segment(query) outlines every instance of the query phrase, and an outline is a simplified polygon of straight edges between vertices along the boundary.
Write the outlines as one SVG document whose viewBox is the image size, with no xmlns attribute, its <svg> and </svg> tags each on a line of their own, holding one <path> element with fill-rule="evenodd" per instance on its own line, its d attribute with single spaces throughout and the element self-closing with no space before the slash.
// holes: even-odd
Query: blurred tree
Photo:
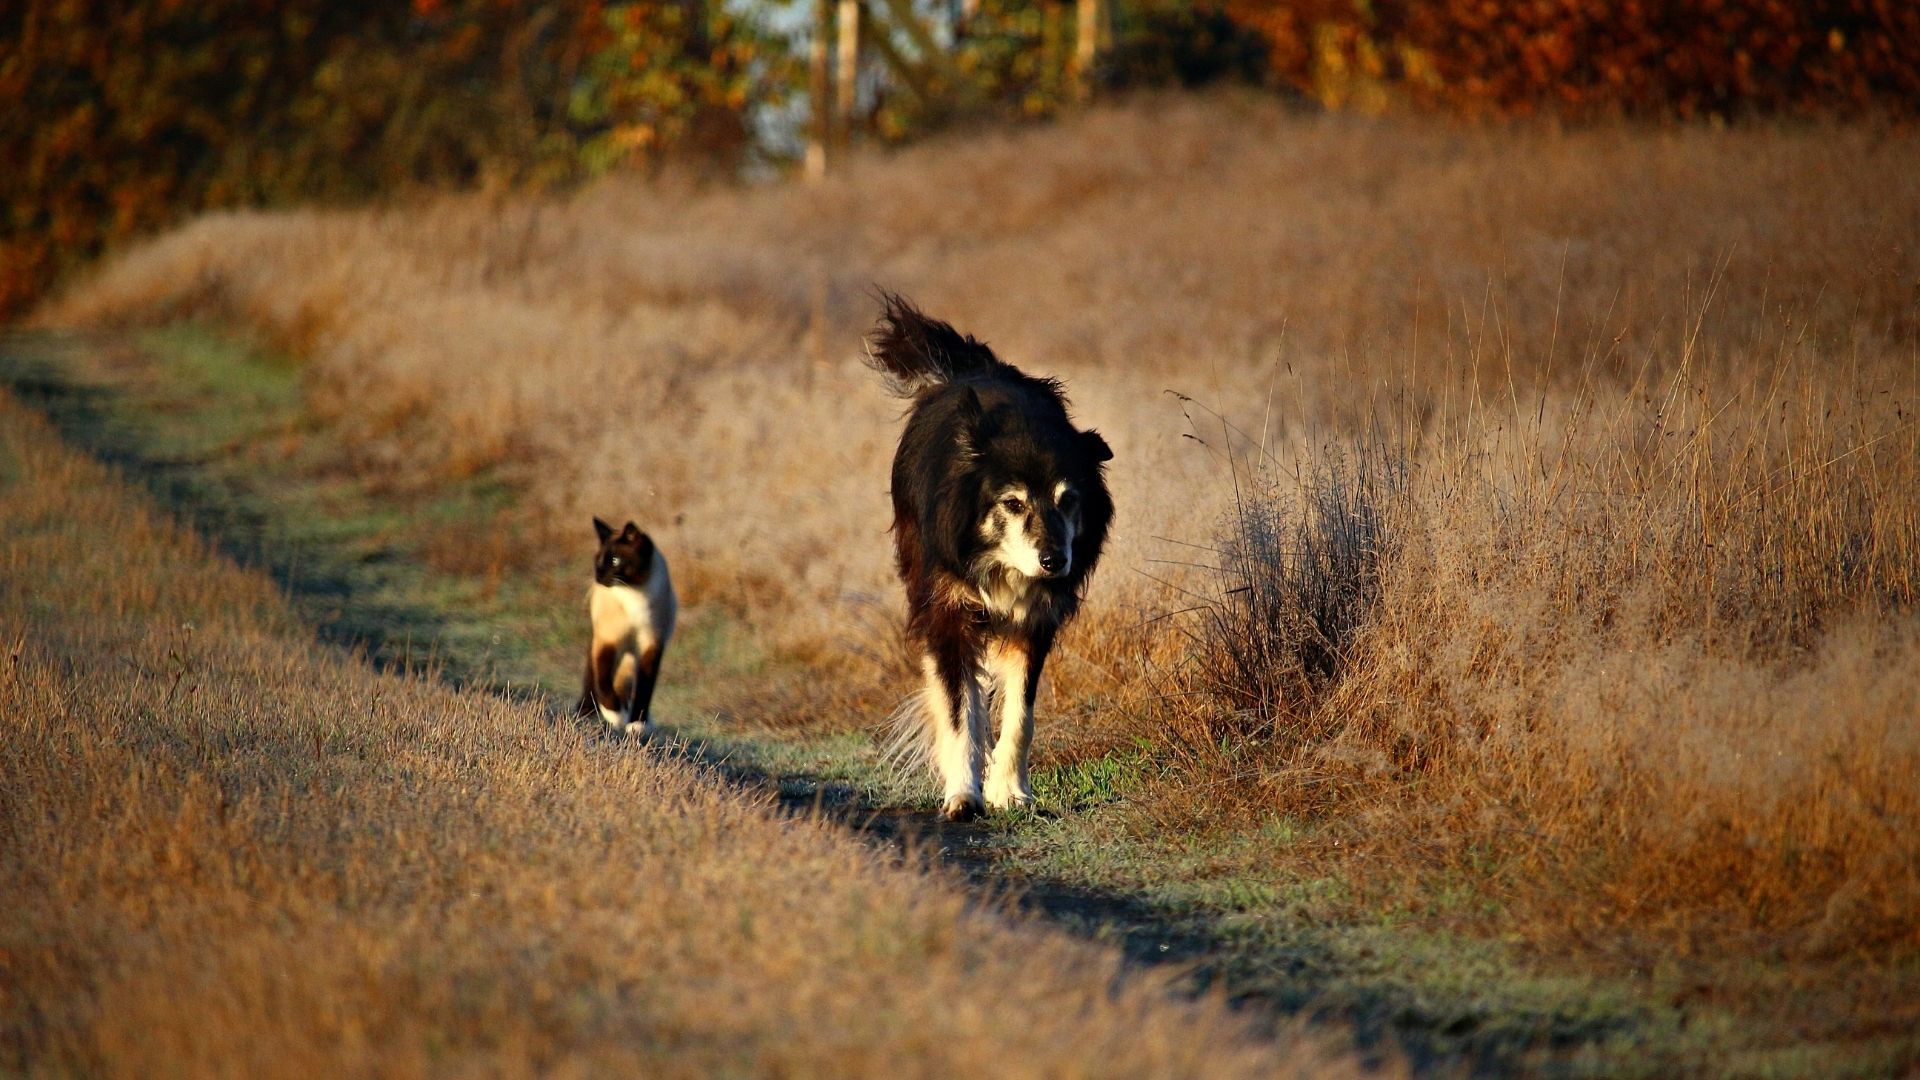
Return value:
<svg viewBox="0 0 1920 1080">
<path fill-rule="evenodd" d="M 1255 83 L 1269 81 L 1271 72 L 1269 46 L 1257 27 L 1237 20 L 1225 5 L 1206 3 L 1161 2 L 1132 4 L 1119 11 L 1116 21 L 1116 43 L 1101 60 L 1098 82 L 1107 89 L 1152 86 L 1194 87 L 1222 80 Z"/>
<path fill-rule="evenodd" d="M 1225 0 L 1228 15 L 1266 39 L 1270 67 L 1277 77 L 1331 106 L 1399 99 L 1465 113 L 1506 116 L 1548 112 L 1563 116 L 1731 117 L 1774 112 L 1851 114 L 1867 110 L 1909 115 L 1920 109 L 1920 5 L 1907 0 L 1263 0 Z"/>
<path fill-rule="evenodd" d="M 363 199 L 417 185 L 542 186 L 688 154 L 731 171 L 756 151 L 754 110 L 777 106 L 804 81 L 789 41 L 756 19 L 718 0 L 13 0 L 0 10 L 0 317 L 17 310 L 62 271 L 114 241 L 204 207 Z M 921 0 L 857 0 L 858 29 L 894 78 L 869 73 L 862 123 L 885 139 L 907 138 L 964 116 L 1043 117 L 1084 96 L 1084 90 L 1239 79 L 1289 86 L 1331 107 L 1380 109 L 1398 101 L 1464 113 L 1736 117 L 1757 112 L 1914 113 L 1920 109 L 1920 4 L 1910 0 L 1110 0 Z M 1091 42 L 1104 45 L 1092 71 L 1083 70 Z M 927 24 L 942 19 L 950 33 L 938 41 Z"/>
<path fill-rule="evenodd" d="M 1578 115 L 1601 112 L 1661 116 L 1736 116 L 1765 112 L 1856 112 L 1869 108 L 1910 114 L 1920 103 L 1920 6 L 1905 0 L 1634 0 L 1601 5 L 1562 0 L 1406 3 L 1405 38 L 1431 58 L 1436 81 L 1425 99 L 1452 108 L 1508 115 L 1548 111 Z"/>
<path fill-rule="evenodd" d="M 955 119 L 979 117 L 1028 118 L 1047 116 L 1085 98 L 1087 89 L 1112 90 L 1148 86 L 1199 86 L 1225 78 L 1259 83 L 1267 79 L 1267 49 L 1261 34 L 1237 22 L 1218 4 L 1180 0 L 1134 0 L 1126 3 L 1076 4 L 1066 0 L 979 0 L 948 19 L 952 25 L 950 56 L 924 75 L 934 90 L 881 83 L 869 114 L 871 131 L 888 140 L 906 139 Z M 924 52 L 916 43 L 902 48 L 881 38 L 881 51 Z M 1092 15 L 1104 24 L 1082 28 L 1078 21 Z M 1087 52 L 1094 52 L 1091 70 L 1080 73 Z M 1079 42 L 1106 43 L 1097 51 L 1082 48 Z M 885 36 L 890 24 L 882 21 L 875 32 Z"/>
<path fill-rule="evenodd" d="M 736 163 L 751 151 L 750 110 L 781 105 L 797 84 L 801 69 L 785 42 L 758 22 L 698 0 L 650 2 L 607 3 L 602 14 L 603 33 L 597 36 L 582 76 L 574 84 L 569 113 L 579 145 L 578 162 L 587 172 L 596 173 L 624 164 L 657 160 L 663 151 L 680 146 L 709 161 Z"/>
<path fill-rule="evenodd" d="M 66 267 L 95 254 L 106 244 L 205 207 L 362 199 L 419 185 L 546 185 L 679 152 L 735 159 L 749 151 L 746 114 L 776 96 L 789 77 L 783 41 L 712 0 L 411 0 L 26 0 L 0 7 L 0 195 L 0 317 L 19 308 Z"/>
</svg>

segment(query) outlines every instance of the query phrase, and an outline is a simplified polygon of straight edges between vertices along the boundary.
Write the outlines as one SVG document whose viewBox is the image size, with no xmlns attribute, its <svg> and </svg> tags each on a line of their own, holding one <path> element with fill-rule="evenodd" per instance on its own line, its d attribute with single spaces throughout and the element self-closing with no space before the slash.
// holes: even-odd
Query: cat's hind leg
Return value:
<svg viewBox="0 0 1920 1080">
<path fill-rule="evenodd" d="M 610 713 L 603 707 L 603 715 L 616 733 L 626 734 L 636 719 L 636 692 L 638 688 L 638 666 L 636 656 L 630 652 L 623 652 L 619 657 L 611 682 L 611 700 L 616 703 Z"/>
<path fill-rule="evenodd" d="M 663 650 L 661 645 L 655 643 L 638 654 L 636 675 L 630 716 L 639 726 L 639 734 L 647 734 L 651 728 L 650 708 L 657 681 Z"/>
<path fill-rule="evenodd" d="M 624 706 L 625 698 L 617 686 L 617 671 L 621 658 L 619 648 L 609 644 L 595 644 L 591 655 L 589 691 L 600 718 L 616 731 L 624 730 L 626 720 Z"/>
</svg>

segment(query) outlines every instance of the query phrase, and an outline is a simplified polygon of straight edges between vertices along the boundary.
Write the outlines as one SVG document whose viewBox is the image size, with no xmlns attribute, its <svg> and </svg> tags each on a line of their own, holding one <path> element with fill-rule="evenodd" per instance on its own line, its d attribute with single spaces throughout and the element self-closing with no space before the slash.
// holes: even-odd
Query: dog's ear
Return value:
<svg viewBox="0 0 1920 1080">
<path fill-rule="evenodd" d="M 960 399 L 956 408 L 954 428 L 958 452 L 964 456 L 974 456 L 980 444 L 985 417 L 984 408 L 974 387 L 962 387 Z"/>
<path fill-rule="evenodd" d="M 601 519 L 596 516 L 593 519 L 594 527 L 600 543 L 604 544 L 614 531 L 611 526 Z"/>
<path fill-rule="evenodd" d="M 1080 439 L 1086 452 L 1097 462 L 1106 462 L 1112 460 L 1114 456 L 1110 446 L 1096 430 L 1090 429 L 1080 433 Z"/>
<path fill-rule="evenodd" d="M 939 495 L 922 500 L 919 525 L 922 566 L 958 574 L 965 572 L 977 530 L 981 480 L 976 471 L 986 418 L 983 406 L 974 387 L 960 386 L 950 426 L 954 448 L 944 475 L 938 479 Z"/>
<path fill-rule="evenodd" d="M 976 544 L 979 519 L 981 481 L 970 465 L 959 464 L 956 470 L 944 479 L 940 496 L 926 500 L 921 507 L 919 525 L 922 566 L 928 571 L 939 570 L 954 574 L 964 575 Z"/>
<path fill-rule="evenodd" d="M 632 541 L 644 536 L 635 522 L 629 520 L 625 524 L 620 534 L 621 539 L 627 541 Z"/>
</svg>

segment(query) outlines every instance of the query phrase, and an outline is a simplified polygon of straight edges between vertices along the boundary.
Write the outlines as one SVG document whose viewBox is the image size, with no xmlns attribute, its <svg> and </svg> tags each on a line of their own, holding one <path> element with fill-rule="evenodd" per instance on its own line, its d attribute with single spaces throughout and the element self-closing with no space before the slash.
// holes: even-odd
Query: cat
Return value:
<svg viewBox="0 0 1920 1080">
<path fill-rule="evenodd" d="M 592 520 L 600 543 L 594 566 L 594 583 L 589 587 L 588 606 L 592 630 L 578 714 L 588 717 L 596 712 L 617 733 L 644 737 L 652 731 L 650 707 L 663 655 L 674 628 L 678 606 L 665 560 L 650 537 L 630 520 L 618 531 L 597 517 Z"/>
</svg>

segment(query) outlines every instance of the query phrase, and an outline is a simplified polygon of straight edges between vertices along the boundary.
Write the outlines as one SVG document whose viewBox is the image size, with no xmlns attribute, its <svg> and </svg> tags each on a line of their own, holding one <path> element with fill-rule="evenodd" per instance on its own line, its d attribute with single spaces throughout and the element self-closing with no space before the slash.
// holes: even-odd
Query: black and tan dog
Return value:
<svg viewBox="0 0 1920 1080">
<path fill-rule="evenodd" d="M 1074 427 L 1059 381 L 1027 375 L 998 359 L 986 345 L 926 316 L 898 296 L 883 294 L 885 309 L 870 342 L 870 360 L 894 393 L 913 402 L 892 466 L 893 529 L 898 569 L 907 593 L 910 634 L 922 651 L 924 688 L 897 717 L 896 749 L 931 761 L 942 779 L 945 816 L 957 821 L 994 808 L 1030 805 L 1028 754 L 1036 689 L 1057 631 L 1077 612 L 1086 580 L 1100 556 L 1114 508 L 1102 474 L 1113 453 L 1099 433 Z M 1000 729 L 989 753 L 990 715 L 996 712 Z"/>
<path fill-rule="evenodd" d="M 664 652 L 675 626 L 677 604 L 666 563 L 650 537 L 629 520 L 618 532 L 596 516 L 593 523 L 601 545 L 595 558 L 595 577 L 587 598 L 592 629 L 579 712 L 583 717 L 597 712 L 615 732 L 645 736 L 650 730 L 650 706 Z"/>
</svg>

